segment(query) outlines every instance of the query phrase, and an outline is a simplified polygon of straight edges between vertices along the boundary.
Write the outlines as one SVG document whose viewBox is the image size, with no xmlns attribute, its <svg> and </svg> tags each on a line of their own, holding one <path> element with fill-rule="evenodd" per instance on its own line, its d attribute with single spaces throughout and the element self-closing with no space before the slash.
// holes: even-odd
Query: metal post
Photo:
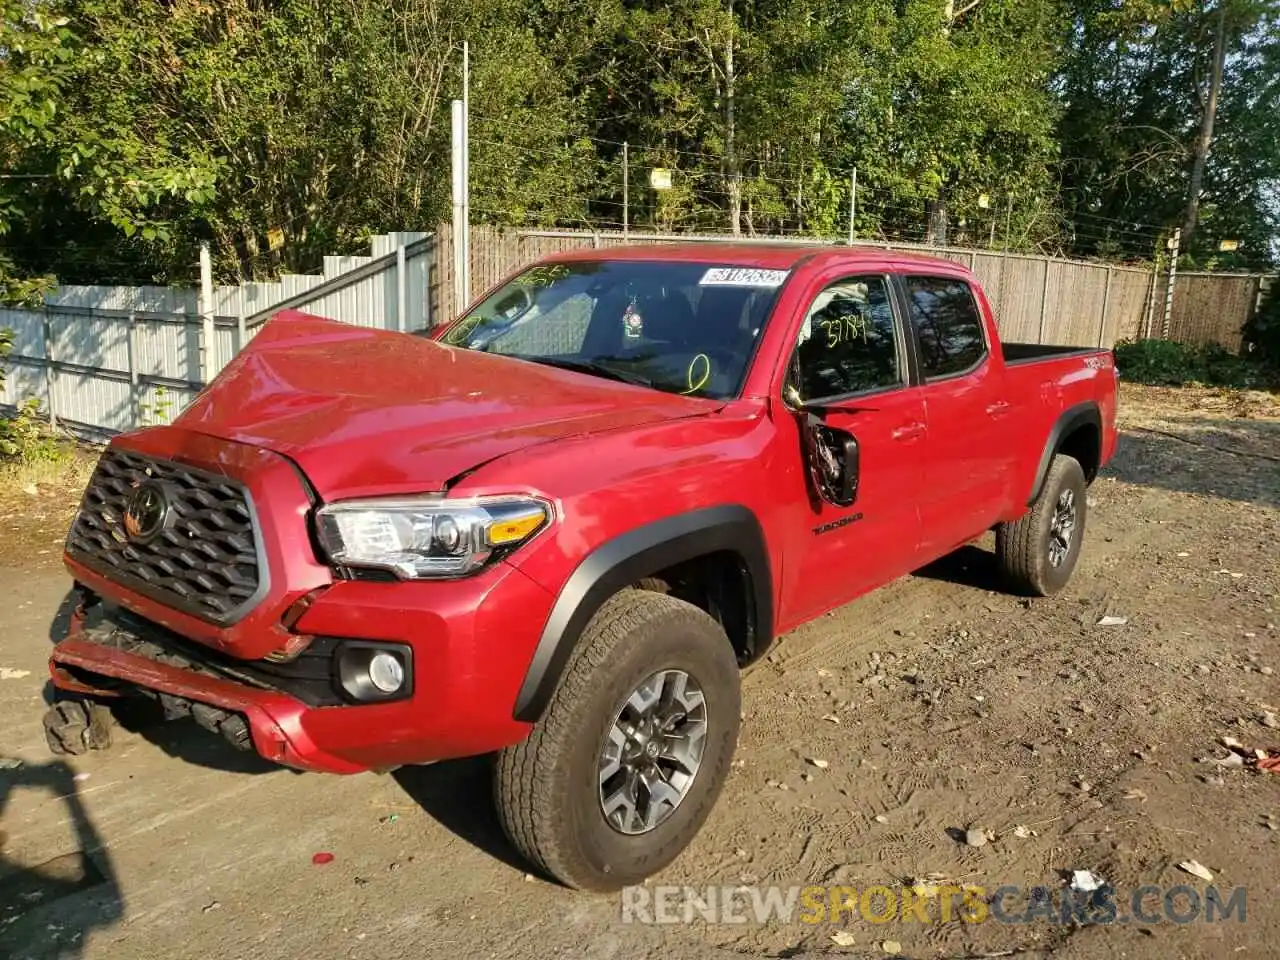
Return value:
<svg viewBox="0 0 1280 960">
<path fill-rule="evenodd" d="M 1157 250 L 1157 256 L 1153 266 L 1150 285 L 1147 298 L 1145 319 L 1142 334 L 1142 339 L 1150 339 L 1152 335 L 1152 329 L 1155 297 L 1157 289 L 1159 266 L 1159 255 Z"/>
<path fill-rule="evenodd" d="M 238 312 L 236 323 L 236 342 L 235 349 L 237 354 L 244 348 L 246 340 L 246 318 L 242 307 Z"/>
<path fill-rule="evenodd" d="M 1041 344 L 1045 343 L 1044 338 L 1048 307 L 1048 294 L 1051 263 L 1048 259 L 1044 259 L 1044 278 L 1042 288 L 1042 299 L 1039 323 L 1038 337 L 1037 342 Z"/>
<path fill-rule="evenodd" d="M 465 301 L 469 302 L 471 296 L 470 273 L 470 235 L 469 228 L 470 220 L 469 197 L 469 118 L 470 114 L 469 85 L 470 69 L 469 42 L 463 40 L 463 98 L 462 121 L 462 144 L 463 190 L 462 194 L 464 247 L 465 254 L 462 261 L 462 288 Z"/>
<path fill-rule="evenodd" d="M 396 329 L 400 332 L 405 332 L 407 326 L 406 322 L 407 302 L 407 269 L 405 245 L 402 243 L 397 246 L 396 253 L 396 276 L 397 298 Z"/>
<path fill-rule="evenodd" d="M 201 281 L 199 311 L 201 319 L 200 356 L 199 370 L 202 383 L 207 384 L 213 379 L 214 318 L 211 252 L 207 243 L 202 243 L 200 250 L 200 267 Z"/>
<path fill-rule="evenodd" d="M 1177 262 L 1179 257 L 1181 233 L 1181 228 L 1176 228 L 1174 233 L 1171 245 L 1171 257 L 1167 282 L 1166 298 L 1164 315 L 1161 334 L 1161 338 L 1167 340 L 1170 335 L 1170 328 L 1177 268 Z"/>
<path fill-rule="evenodd" d="M 48 405 L 48 411 L 51 427 L 57 428 L 57 417 L 55 399 L 55 382 L 56 378 L 53 330 L 50 315 L 46 306 L 42 321 L 45 361 L 45 381 Z"/>
<path fill-rule="evenodd" d="M 1113 275 L 1113 268 L 1108 264 L 1104 289 L 1104 297 L 1099 324 L 1098 340 L 1097 345 L 1100 348 L 1105 347 L 1106 327 L 1109 308 Z"/>
<path fill-rule="evenodd" d="M 141 425 L 141 406 L 142 400 L 141 381 L 138 368 L 136 323 L 137 319 L 136 314 L 130 312 L 128 319 L 127 342 L 127 355 L 130 384 L 131 410 L 130 426 L 135 428 Z"/>
<path fill-rule="evenodd" d="M 622 226 L 624 239 L 629 236 L 629 142 L 623 142 L 623 199 Z"/>
<path fill-rule="evenodd" d="M 464 106 L 461 100 L 453 100 L 452 105 L 452 125 L 451 129 L 452 145 L 452 239 L 454 263 L 454 316 L 460 316 L 467 306 L 466 283 L 466 274 L 468 255 L 468 241 L 465 222 L 466 208 L 464 199 L 466 190 L 464 144 L 465 139 Z"/>
<path fill-rule="evenodd" d="M 851 179 L 850 212 L 849 216 L 848 237 L 848 242 L 852 245 L 855 235 L 856 209 L 857 185 L 857 170 L 855 165 L 852 172 Z"/>
</svg>

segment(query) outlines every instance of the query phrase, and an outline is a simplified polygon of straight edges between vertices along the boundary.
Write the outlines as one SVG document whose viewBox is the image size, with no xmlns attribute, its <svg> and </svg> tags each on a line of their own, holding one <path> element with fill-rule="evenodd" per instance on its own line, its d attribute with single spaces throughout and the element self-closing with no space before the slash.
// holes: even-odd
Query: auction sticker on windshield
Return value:
<svg viewBox="0 0 1280 960">
<path fill-rule="evenodd" d="M 776 287 L 781 285 L 789 272 L 784 270 L 745 268 L 717 267 L 708 269 L 699 282 L 702 286 L 715 285 L 761 287 Z"/>
</svg>

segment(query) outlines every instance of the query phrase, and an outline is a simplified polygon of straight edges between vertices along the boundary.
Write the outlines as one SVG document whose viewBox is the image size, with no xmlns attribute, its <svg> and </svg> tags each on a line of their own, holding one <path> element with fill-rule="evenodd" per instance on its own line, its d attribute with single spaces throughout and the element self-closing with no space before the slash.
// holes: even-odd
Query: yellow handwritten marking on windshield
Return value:
<svg viewBox="0 0 1280 960">
<path fill-rule="evenodd" d="M 870 325 L 867 317 L 860 315 L 850 315 L 845 317 L 832 319 L 826 319 L 819 321 L 824 328 L 828 338 L 828 348 L 833 348 L 844 342 L 850 342 L 856 339 L 868 340 Z"/>
<path fill-rule="evenodd" d="M 711 372 L 711 362 L 708 356 L 700 353 L 692 359 L 687 372 L 688 390 L 682 391 L 682 395 L 692 394 L 704 388 L 710 380 Z M 700 379 L 695 372 L 699 366 L 699 361 L 702 361 L 702 373 Z"/>
</svg>

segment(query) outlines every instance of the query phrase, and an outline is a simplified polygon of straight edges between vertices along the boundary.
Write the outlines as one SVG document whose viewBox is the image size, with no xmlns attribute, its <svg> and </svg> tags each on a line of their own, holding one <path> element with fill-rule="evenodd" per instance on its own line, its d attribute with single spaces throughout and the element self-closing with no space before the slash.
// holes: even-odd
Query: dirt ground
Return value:
<svg viewBox="0 0 1280 960">
<path fill-rule="evenodd" d="M 788 635 L 744 680 L 745 720 L 735 770 L 711 819 L 686 855 L 648 885 L 889 887 L 950 883 L 1019 888 L 1005 905 L 1032 903 L 1036 885 L 1057 897 L 1073 871 L 1088 870 L 1111 885 L 1123 915 L 1135 889 L 1156 885 L 1147 912 L 1161 913 L 1161 891 L 1182 884 L 1176 912 L 1212 885 L 1178 868 L 1187 859 L 1205 866 L 1222 894 L 1245 888 L 1246 920 L 1112 924 L 967 922 L 875 922 L 847 914 L 838 922 L 624 923 L 620 898 L 574 894 L 527 875 L 489 812 L 485 759 L 346 778 L 292 773 L 257 763 L 197 730 L 174 726 L 123 736 L 112 751 L 65 763 L 47 756 L 39 726 L 50 627 L 67 587 L 56 553 L 73 506 L 56 484 L 0 499 L 0 608 L 7 611 L 0 647 L 0 767 L 0 815 L 0 956 L 453 958 L 882 957 L 1264 957 L 1280 955 L 1280 775 L 1230 763 L 1224 736 L 1249 749 L 1280 749 L 1280 630 L 1280 400 L 1271 395 L 1125 388 L 1119 455 L 1092 488 L 1087 544 L 1074 581 L 1061 597 L 1030 602 L 998 592 L 987 543 L 971 547 Z"/>
</svg>

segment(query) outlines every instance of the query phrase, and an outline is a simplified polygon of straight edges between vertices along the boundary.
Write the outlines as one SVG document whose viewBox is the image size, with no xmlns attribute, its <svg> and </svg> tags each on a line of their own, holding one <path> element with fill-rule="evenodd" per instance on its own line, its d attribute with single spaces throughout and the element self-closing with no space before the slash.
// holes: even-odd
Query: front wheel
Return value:
<svg viewBox="0 0 1280 960">
<path fill-rule="evenodd" d="M 1078 461 L 1069 456 L 1059 454 L 1054 457 L 1040 493 L 1027 513 L 1016 522 L 1000 524 L 996 530 L 996 553 L 1001 569 L 1017 591 L 1037 596 L 1049 596 L 1061 590 L 1070 579 L 1078 559 L 1084 536 L 1087 511 L 1087 487 L 1083 471 Z"/>
<path fill-rule="evenodd" d="M 739 674 L 733 649 L 720 625 L 703 611 L 679 599 L 630 588 L 609 599 L 589 623 L 544 716 L 527 740 L 503 751 L 497 765 L 495 791 L 500 820 L 513 844 L 530 862 L 569 887 L 609 892 L 643 880 L 672 862 L 690 842 L 707 817 L 726 779 L 738 734 L 740 715 Z"/>
</svg>

